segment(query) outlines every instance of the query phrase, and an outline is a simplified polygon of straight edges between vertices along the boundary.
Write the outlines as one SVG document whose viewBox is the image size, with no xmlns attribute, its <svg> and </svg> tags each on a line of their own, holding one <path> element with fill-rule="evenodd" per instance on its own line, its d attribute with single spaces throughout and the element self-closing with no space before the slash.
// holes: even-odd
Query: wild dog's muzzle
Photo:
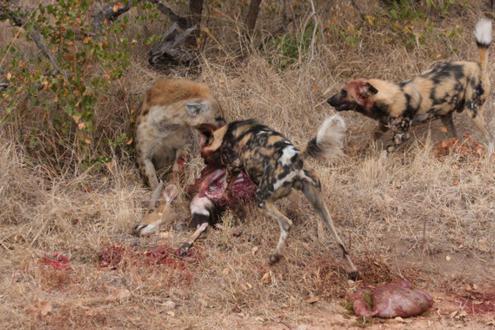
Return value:
<svg viewBox="0 0 495 330">
<path fill-rule="evenodd" d="M 354 102 L 344 101 L 342 101 L 338 94 L 331 97 L 327 100 L 327 103 L 336 109 L 336 111 L 341 111 L 352 110 L 356 107 L 355 106 Z"/>
</svg>

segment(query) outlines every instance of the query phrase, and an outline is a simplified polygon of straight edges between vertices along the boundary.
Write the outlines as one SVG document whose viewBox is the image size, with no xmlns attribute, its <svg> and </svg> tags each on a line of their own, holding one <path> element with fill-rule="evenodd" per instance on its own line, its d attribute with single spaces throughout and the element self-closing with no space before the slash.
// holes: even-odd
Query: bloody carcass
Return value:
<svg viewBox="0 0 495 330">
<path fill-rule="evenodd" d="M 205 231 L 208 226 L 216 223 L 223 212 L 228 208 L 236 210 L 240 209 L 247 202 L 253 200 L 256 190 L 256 186 L 245 172 L 242 171 L 234 177 L 230 177 L 225 168 L 219 168 L 213 165 L 207 165 L 202 171 L 199 177 L 194 184 L 188 187 L 188 194 L 193 197 L 190 204 L 190 208 L 192 219 L 192 225 L 197 229 L 187 242 L 180 247 L 180 254 L 187 254 L 188 249 L 192 246 L 193 242 Z"/>
</svg>

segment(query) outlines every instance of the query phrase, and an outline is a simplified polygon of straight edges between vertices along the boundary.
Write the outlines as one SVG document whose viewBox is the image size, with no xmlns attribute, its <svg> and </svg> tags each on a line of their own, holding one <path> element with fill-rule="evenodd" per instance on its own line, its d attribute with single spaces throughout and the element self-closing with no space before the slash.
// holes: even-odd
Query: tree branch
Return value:
<svg viewBox="0 0 495 330">
<path fill-rule="evenodd" d="M 156 5 L 158 10 L 164 14 L 166 15 L 182 29 L 186 29 L 190 27 L 188 20 L 185 18 L 176 14 L 170 7 L 159 0 L 144 0 Z"/>
<path fill-rule="evenodd" d="M 46 45 L 44 39 L 42 35 L 39 31 L 33 29 L 30 31 L 28 31 L 28 37 L 33 40 L 33 41 L 45 57 L 47 57 L 53 69 L 58 73 L 62 74 L 66 80 L 68 76 L 66 72 L 60 68 L 55 57 Z M 24 27 L 26 23 L 26 14 L 22 12 L 20 8 L 11 9 L 6 5 L 2 5 L 0 8 L 0 21 L 6 19 L 10 20 L 12 25 L 19 27 Z"/>
<path fill-rule="evenodd" d="M 110 22 L 116 20 L 120 16 L 125 13 L 131 8 L 130 1 L 125 4 L 121 2 L 117 1 L 117 2 L 105 5 L 100 11 L 93 15 L 93 28 L 95 32 L 100 32 L 103 24 L 106 20 Z"/>
</svg>

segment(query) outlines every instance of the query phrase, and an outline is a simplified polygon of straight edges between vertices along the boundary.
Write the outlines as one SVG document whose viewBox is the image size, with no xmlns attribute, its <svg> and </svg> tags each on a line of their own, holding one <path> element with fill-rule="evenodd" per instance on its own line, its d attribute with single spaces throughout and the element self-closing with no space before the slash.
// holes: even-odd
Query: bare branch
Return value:
<svg viewBox="0 0 495 330">
<path fill-rule="evenodd" d="M 33 41 L 40 50 L 44 56 L 48 58 L 53 69 L 58 73 L 62 74 L 66 80 L 68 76 L 66 72 L 60 68 L 55 57 L 46 45 L 43 37 L 41 33 L 33 28 L 28 33 L 29 38 L 33 40 Z M 24 27 L 26 23 L 26 14 L 19 8 L 10 8 L 6 5 L 2 5 L 0 8 L 0 20 L 9 19 L 12 25 L 19 27 Z"/>
<path fill-rule="evenodd" d="M 164 14 L 166 15 L 182 29 L 186 29 L 190 26 L 188 20 L 185 18 L 176 14 L 170 7 L 159 0 L 144 0 L 156 5 L 158 10 Z"/>
<path fill-rule="evenodd" d="M 197 30 L 197 25 L 184 30 L 179 27 L 177 23 L 174 23 L 167 31 L 159 42 L 153 46 L 149 53 L 149 63 L 154 67 L 158 68 L 158 67 L 181 64 L 184 65 L 190 65 L 194 64 L 196 57 L 195 53 L 191 51 L 189 47 L 185 47 L 186 40 L 191 36 L 193 32 Z"/>
<path fill-rule="evenodd" d="M 105 5 L 100 11 L 93 15 L 93 27 L 95 32 L 101 31 L 103 23 L 106 21 L 115 21 L 118 17 L 127 12 L 131 7 L 129 0 L 125 5 L 121 2 L 117 2 Z"/>
<path fill-rule="evenodd" d="M 68 77 L 68 76 L 66 72 L 60 68 L 55 57 L 50 51 L 46 45 L 45 45 L 43 36 L 37 31 L 33 31 L 29 33 L 29 36 L 34 42 L 43 54 L 47 57 L 51 64 L 54 70 L 58 73 L 62 74 L 67 81 Z"/>
</svg>

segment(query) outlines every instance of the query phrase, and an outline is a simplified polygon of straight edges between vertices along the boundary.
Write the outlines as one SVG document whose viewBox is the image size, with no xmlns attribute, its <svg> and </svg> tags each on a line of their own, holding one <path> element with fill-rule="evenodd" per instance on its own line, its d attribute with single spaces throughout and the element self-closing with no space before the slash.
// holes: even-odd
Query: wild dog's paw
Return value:
<svg viewBox="0 0 495 330">
<path fill-rule="evenodd" d="M 153 233 L 157 232 L 158 228 L 159 227 L 153 224 L 137 224 L 133 229 L 133 235 L 138 236 L 145 236 L 153 234 Z"/>
<path fill-rule="evenodd" d="M 273 265 L 277 263 L 281 260 L 282 256 L 283 255 L 278 254 L 274 253 L 276 254 L 271 254 L 268 259 L 268 261 L 269 265 Z"/>
</svg>

